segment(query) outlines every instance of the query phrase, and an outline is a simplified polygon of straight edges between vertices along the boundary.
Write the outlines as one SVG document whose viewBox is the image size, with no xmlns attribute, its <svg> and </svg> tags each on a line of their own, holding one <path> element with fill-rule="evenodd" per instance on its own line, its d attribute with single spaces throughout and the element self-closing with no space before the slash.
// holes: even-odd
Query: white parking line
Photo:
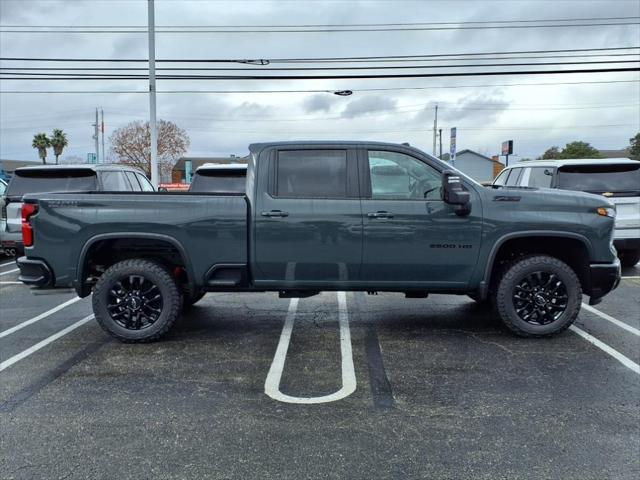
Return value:
<svg viewBox="0 0 640 480">
<path fill-rule="evenodd" d="M 23 285 L 23 283 L 18 281 L 0 281 L 0 285 Z"/>
<path fill-rule="evenodd" d="M 19 269 L 18 268 L 7 271 L 1 272 L 0 271 L 0 276 L 5 275 L 19 271 Z"/>
<path fill-rule="evenodd" d="M 640 276 L 623 276 L 620 278 L 625 279 L 640 279 Z"/>
<path fill-rule="evenodd" d="M 23 328 L 39 321 L 51 315 L 76 302 L 82 299 L 79 297 L 75 297 L 37 316 L 23 322 L 15 326 L 4 331 L 0 332 L 0 338 L 5 337 Z"/>
<path fill-rule="evenodd" d="M 13 260 L 8 262 L 2 263 L 0 264 L 0 268 L 7 266 L 14 265 L 15 265 L 15 261 Z"/>
<path fill-rule="evenodd" d="M 17 354 L 5 361 L 0 363 L 0 372 L 11 366 L 22 359 L 23 359 L 74 330 L 90 321 L 94 318 L 93 313 L 66 328 L 47 338 L 27 349 Z"/>
<path fill-rule="evenodd" d="M 615 318 L 610 316 L 605 313 L 598 310 L 587 304 L 583 303 L 582 308 L 606 320 L 627 331 L 637 336 L 640 336 L 640 330 L 637 329 Z"/>
<path fill-rule="evenodd" d="M 572 324 L 569 328 L 589 342 L 596 346 L 617 360 L 622 364 L 636 373 L 640 375 L 640 365 L 634 362 L 630 359 L 611 347 L 578 327 Z"/>
<path fill-rule="evenodd" d="M 351 341 L 345 292 L 338 292 L 341 357 L 342 383 L 341 389 L 331 394 L 318 397 L 295 397 L 284 394 L 279 390 L 281 378 L 291 337 L 299 299 L 295 298 L 291 300 L 278 346 L 271 366 L 265 381 L 265 394 L 274 399 L 285 403 L 304 404 L 316 404 L 336 401 L 347 397 L 356 390 L 356 377 L 353 362 Z"/>
</svg>

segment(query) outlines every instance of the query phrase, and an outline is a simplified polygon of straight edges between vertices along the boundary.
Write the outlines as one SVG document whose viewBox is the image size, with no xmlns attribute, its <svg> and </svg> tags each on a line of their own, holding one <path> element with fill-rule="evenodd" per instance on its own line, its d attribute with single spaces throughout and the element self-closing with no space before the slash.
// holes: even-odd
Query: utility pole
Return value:
<svg viewBox="0 0 640 480">
<path fill-rule="evenodd" d="M 439 143 L 439 156 L 438 158 L 442 159 L 442 130 L 441 127 L 438 131 Z"/>
<path fill-rule="evenodd" d="M 91 126 L 94 126 L 94 133 L 93 138 L 95 142 L 96 163 L 99 163 L 99 132 L 98 113 L 98 109 L 96 106 L 95 113 L 95 123 Z"/>
<path fill-rule="evenodd" d="M 151 144 L 150 148 L 151 162 L 150 168 L 151 172 L 151 182 L 156 189 L 159 182 L 157 151 L 157 137 L 156 114 L 156 89 L 155 66 L 155 30 L 154 7 L 154 0 L 148 0 L 148 33 L 149 55 L 149 71 L 150 115 L 150 136 Z"/>
<path fill-rule="evenodd" d="M 437 118 L 438 106 L 436 103 L 435 108 L 434 126 L 433 129 L 433 147 L 432 152 L 433 156 L 436 156 L 436 137 L 438 128 L 437 127 Z"/>
<path fill-rule="evenodd" d="M 104 125 L 104 112 L 102 108 L 101 109 L 101 137 L 102 135 L 101 141 L 102 151 L 101 153 L 102 163 L 106 162 L 105 150 Z"/>
</svg>

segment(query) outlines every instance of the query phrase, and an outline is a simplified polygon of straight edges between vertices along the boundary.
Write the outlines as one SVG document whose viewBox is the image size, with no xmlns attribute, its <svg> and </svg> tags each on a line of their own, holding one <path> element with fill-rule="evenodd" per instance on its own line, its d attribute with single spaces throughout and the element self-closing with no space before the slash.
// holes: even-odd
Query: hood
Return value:
<svg viewBox="0 0 640 480">
<path fill-rule="evenodd" d="M 600 207 L 614 206 L 612 201 L 601 195 L 587 193 L 583 192 L 543 188 L 521 187 L 502 187 L 500 188 L 487 188 L 488 200 L 493 202 L 518 203 L 525 203 L 529 205 L 539 205 L 542 211 L 552 209 L 562 209 L 575 210 L 592 209 Z"/>
</svg>

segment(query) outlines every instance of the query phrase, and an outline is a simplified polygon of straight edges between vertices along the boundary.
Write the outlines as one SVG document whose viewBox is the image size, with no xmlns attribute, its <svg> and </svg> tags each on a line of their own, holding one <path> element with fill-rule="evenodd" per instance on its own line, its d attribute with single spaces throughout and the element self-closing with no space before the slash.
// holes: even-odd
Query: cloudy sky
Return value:
<svg viewBox="0 0 640 480">
<path fill-rule="evenodd" d="M 191 138 L 190 156 L 245 154 L 249 142 L 298 139 L 354 139 L 408 142 L 431 153 L 434 104 L 439 104 L 439 121 L 447 151 L 449 127 L 458 127 L 458 150 L 468 148 L 487 154 L 497 154 L 502 140 L 513 139 L 519 157 L 536 157 L 551 145 L 562 145 L 574 140 L 584 140 L 603 150 L 627 147 L 629 138 L 640 130 L 640 74 L 636 72 L 436 78 L 294 80 L 163 80 L 158 82 L 158 94 L 158 117 L 173 121 L 186 130 Z M 347 1 L 270 1 L 156 0 L 157 59 L 184 59 L 193 58 L 252 59 L 417 55 L 640 46 L 639 25 L 516 29 L 423 30 L 371 32 L 210 33 L 162 33 L 162 26 L 369 24 L 443 23 L 617 17 L 640 17 L 640 0 L 520 1 Z M 34 133 L 62 127 L 71 141 L 65 156 L 85 158 L 93 150 L 92 129 L 95 107 L 104 109 L 107 134 L 133 120 L 147 120 L 149 109 L 146 80 L 54 81 L 0 80 L 0 125 L 0 159 L 38 159 L 30 141 Z M 146 0 L 0 0 L 0 24 L 13 30 L 30 26 L 145 26 L 147 21 Z M 0 57 L 147 58 L 148 49 L 145 33 L 21 33 L 0 31 Z M 14 93 L 18 91 L 87 91 L 91 93 Z M 342 97 L 324 91 L 351 89 L 354 95 Z M 251 90 L 247 93 L 209 93 L 201 91 Z M 444 68 L 440 71 L 461 72 L 472 69 Z M 299 92 L 266 93 L 270 90 L 303 90 Z M 506 67 L 486 67 L 473 70 L 502 70 Z M 248 66 L 259 74 L 260 66 Z M 4 68 L 17 64 L 2 62 Z M 42 62 L 22 65 L 43 66 Z"/>
</svg>

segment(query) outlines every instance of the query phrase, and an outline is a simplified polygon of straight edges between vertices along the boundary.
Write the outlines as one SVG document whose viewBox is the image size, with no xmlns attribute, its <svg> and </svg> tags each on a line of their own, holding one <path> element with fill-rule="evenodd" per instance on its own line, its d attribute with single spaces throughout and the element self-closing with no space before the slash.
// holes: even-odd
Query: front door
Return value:
<svg viewBox="0 0 640 480">
<path fill-rule="evenodd" d="M 285 149 L 274 151 L 269 158 L 269 179 L 268 184 L 258 188 L 254 233 L 256 283 L 294 287 L 330 285 L 347 285 L 358 278 L 362 252 L 362 214 L 359 195 L 356 151 L 348 148 L 315 148 Z M 268 175 L 262 175 L 263 182 Z"/>
<path fill-rule="evenodd" d="M 387 150 L 369 150 L 362 152 L 361 168 L 364 172 L 365 196 L 362 201 L 363 219 L 363 252 L 362 281 L 392 286 L 397 281 L 398 287 L 435 285 L 455 288 L 468 283 L 476 263 L 479 249 L 482 223 L 481 206 L 477 195 L 471 188 L 472 213 L 467 216 L 457 216 L 454 207 L 443 202 L 441 195 L 441 172 L 425 161 L 408 154 Z"/>
</svg>

